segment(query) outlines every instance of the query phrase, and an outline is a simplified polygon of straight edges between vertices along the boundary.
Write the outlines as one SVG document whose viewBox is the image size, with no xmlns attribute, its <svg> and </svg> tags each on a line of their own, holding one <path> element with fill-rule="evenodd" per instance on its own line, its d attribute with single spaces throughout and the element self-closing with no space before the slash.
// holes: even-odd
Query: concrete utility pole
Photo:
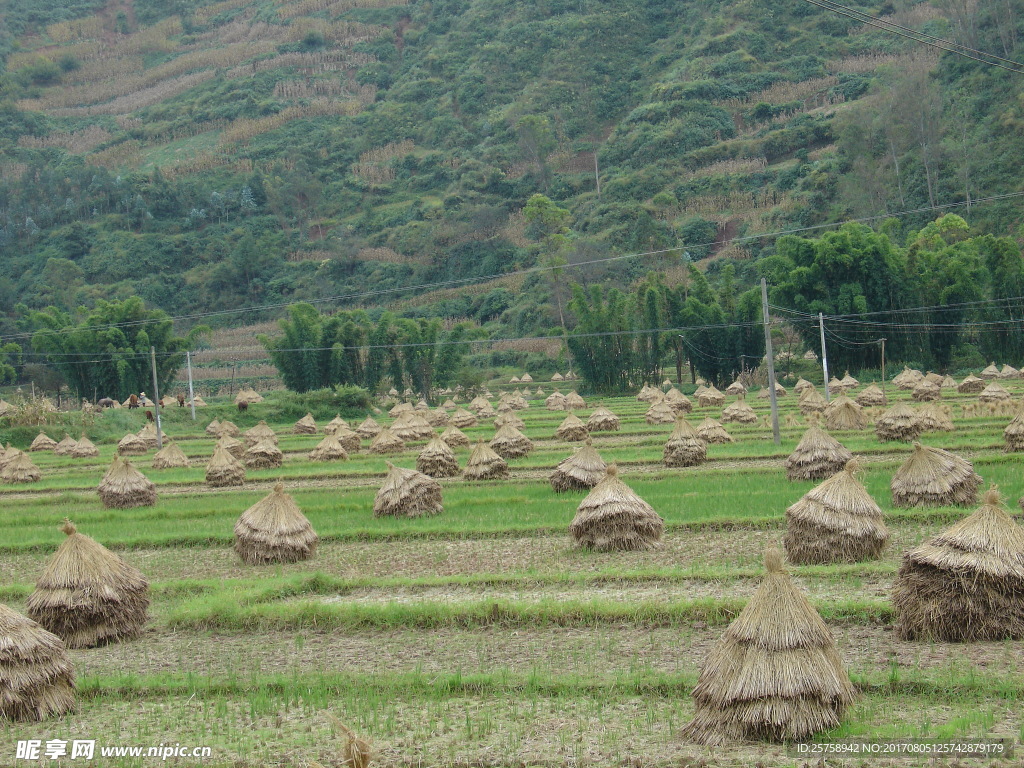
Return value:
<svg viewBox="0 0 1024 768">
<path fill-rule="evenodd" d="M 162 432 L 161 425 L 160 402 L 155 355 L 155 347 L 151 345 L 151 360 L 153 383 L 155 418 L 157 437 L 158 449 L 162 449 Z"/>
<path fill-rule="evenodd" d="M 885 387 L 886 376 L 885 367 L 885 346 L 886 338 L 880 338 L 881 350 L 881 387 L 884 393 Z"/>
<path fill-rule="evenodd" d="M 777 446 L 781 443 L 780 434 L 776 388 L 776 384 L 769 318 L 766 281 L 763 277 L 761 281 L 762 303 L 762 309 L 766 348 L 766 358 L 769 380 L 769 393 L 774 441 Z"/>
<path fill-rule="evenodd" d="M 187 360 L 188 382 L 191 411 L 191 416 L 193 421 L 196 420 L 194 400 L 193 380 L 190 355 L 190 351 L 186 351 Z"/>
<path fill-rule="evenodd" d="M 823 314 L 819 311 L 819 325 L 821 342 L 822 360 L 824 380 L 825 396 L 826 402 L 830 402 L 829 385 L 828 386 L 829 379 L 825 338 L 825 334 L 823 322 Z"/>
</svg>

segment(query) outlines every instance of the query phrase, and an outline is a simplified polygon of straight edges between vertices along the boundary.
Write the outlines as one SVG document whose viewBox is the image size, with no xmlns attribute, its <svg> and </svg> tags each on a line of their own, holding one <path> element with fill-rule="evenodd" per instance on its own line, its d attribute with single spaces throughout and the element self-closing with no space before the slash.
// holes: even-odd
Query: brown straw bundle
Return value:
<svg viewBox="0 0 1024 768">
<path fill-rule="evenodd" d="M 945 405 L 936 401 L 931 401 L 924 404 L 920 409 L 918 413 L 918 418 L 923 432 L 942 431 L 954 431 L 954 426 L 952 419 L 951 410 L 948 405 Z"/>
<path fill-rule="evenodd" d="M 377 435 L 371 443 L 368 449 L 368 453 L 382 455 L 391 454 L 401 452 L 405 447 L 404 440 L 393 434 L 391 430 L 385 427 Z"/>
<path fill-rule="evenodd" d="M 647 410 L 644 418 L 646 423 L 651 425 L 668 424 L 674 424 L 677 416 L 675 411 L 667 401 L 663 400 L 653 403 Z"/>
<path fill-rule="evenodd" d="M 1020 410 L 1004 430 L 1005 448 L 1006 452 L 1019 452 L 1024 451 L 1024 410 Z"/>
<path fill-rule="evenodd" d="M 89 440 L 84 431 L 70 454 L 73 458 L 95 458 L 99 456 L 98 448 Z"/>
<path fill-rule="evenodd" d="M 217 435 L 218 437 L 227 436 L 234 438 L 238 438 L 241 433 L 239 428 L 231 421 L 226 420 L 219 423 Z"/>
<path fill-rule="evenodd" d="M 521 430 L 525 427 L 525 422 L 512 411 L 509 411 L 500 413 L 494 420 L 494 425 L 497 430 L 504 426 L 509 425 Z"/>
<path fill-rule="evenodd" d="M 873 382 L 854 398 L 855 402 L 862 406 L 866 407 L 883 406 L 887 404 L 887 398 L 883 390 L 875 383 Z"/>
<path fill-rule="evenodd" d="M 707 447 L 705 442 L 681 414 L 677 419 L 675 427 L 664 447 L 663 454 L 663 461 L 666 467 L 685 467 L 698 465 L 706 461 L 707 455 Z"/>
<path fill-rule="evenodd" d="M 218 439 L 216 446 L 221 448 L 229 453 L 236 459 L 242 459 L 247 448 L 243 442 L 225 434 Z"/>
<path fill-rule="evenodd" d="M 968 375 L 957 387 L 958 392 L 962 393 L 977 394 L 983 391 L 985 387 L 985 383 L 984 380 L 973 375 Z"/>
<path fill-rule="evenodd" d="M 246 467 L 256 469 L 281 468 L 283 462 L 283 453 L 275 443 L 266 439 L 262 439 L 244 451 L 243 461 Z M 315 430 L 312 434 L 316 434 Z"/>
<path fill-rule="evenodd" d="M 676 414 L 683 413 L 691 413 L 693 409 L 692 402 L 681 391 L 672 386 L 665 395 L 664 399 L 672 408 Z"/>
<path fill-rule="evenodd" d="M 890 484 L 894 506 L 909 507 L 922 505 L 941 506 L 966 506 L 976 502 L 981 479 L 975 472 L 971 463 L 947 451 L 914 442 L 914 452 L 895 473 Z"/>
<path fill-rule="evenodd" d="M 586 401 L 580 396 L 576 390 L 572 390 L 564 397 L 563 410 L 579 410 L 586 407 Z"/>
<path fill-rule="evenodd" d="M 817 426 L 812 426 L 806 432 L 794 450 L 785 461 L 788 480 L 802 480 L 825 479 L 843 468 L 852 457 L 852 453 L 839 442 Z"/>
<path fill-rule="evenodd" d="M 459 408 L 449 417 L 449 424 L 458 428 L 463 429 L 476 426 L 478 421 L 475 414 L 463 408 Z"/>
<path fill-rule="evenodd" d="M 731 422 L 743 424 L 753 424 L 757 422 L 758 418 L 756 413 L 752 407 L 744 401 L 742 394 L 736 401 L 724 409 L 722 415 L 722 423 Z"/>
<path fill-rule="evenodd" d="M 551 393 L 545 400 L 545 406 L 548 411 L 558 411 L 565 410 L 565 396 L 556 390 L 557 391 Z"/>
<path fill-rule="evenodd" d="M 300 434 L 313 435 L 317 434 L 318 429 L 315 420 L 311 413 L 308 413 L 295 423 L 292 430 L 293 434 Z"/>
<path fill-rule="evenodd" d="M 98 493 L 105 508 L 127 508 L 152 505 L 156 503 L 155 484 L 149 480 L 127 460 L 115 455 L 112 463 L 98 486 Z"/>
<path fill-rule="evenodd" d="M 213 419 L 205 429 L 206 434 L 210 435 L 215 437 L 219 435 L 220 423 L 217 419 Z"/>
<path fill-rule="evenodd" d="M 719 422 L 710 417 L 706 417 L 697 427 L 696 430 L 697 435 L 707 444 L 721 444 L 735 442 L 729 434 Z"/>
<path fill-rule="evenodd" d="M 27 453 L 18 451 L 11 459 L 5 462 L 3 468 L 0 472 L 0 479 L 5 483 L 15 484 L 35 482 L 41 479 L 41 472 Z"/>
<path fill-rule="evenodd" d="M 554 491 L 558 493 L 575 490 L 586 490 L 594 487 L 603 479 L 606 473 L 607 466 L 588 437 L 584 446 L 578 449 L 571 455 L 560 462 L 550 476 L 549 480 Z"/>
<path fill-rule="evenodd" d="M 940 385 L 926 378 L 924 378 L 915 385 L 910 396 L 915 400 L 921 402 L 938 400 L 941 396 L 941 389 Z"/>
<path fill-rule="evenodd" d="M 613 412 L 603 406 L 599 406 L 591 414 L 586 423 L 588 432 L 618 431 L 620 427 L 620 420 Z"/>
<path fill-rule="evenodd" d="M 15 721 L 40 721 L 52 716 L 60 716 L 75 709 L 75 675 L 63 641 L 34 622 L 5 605 L 0 603 L 0 718 Z"/>
<path fill-rule="evenodd" d="M 453 425 L 449 425 L 441 435 L 441 439 L 453 448 L 458 447 L 468 447 L 470 444 L 469 438 L 457 427 Z"/>
<path fill-rule="evenodd" d="M 818 392 L 816 388 L 812 387 L 803 391 L 798 400 L 798 407 L 802 414 L 807 415 L 814 413 L 822 413 L 828 404 L 824 397 Z"/>
<path fill-rule="evenodd" d="M 607 466 L 606 475 L 590 492 L 580 504 L 569 530 L 577 546 L 600 551 L 650 550 L 658 547 L 664 528 L 664 521 L 645 501 L 638 496 L 618 477 L 616 464 Z"/>
<path fill-rule="evenodd" d="M 323 461 L 348 460 L 348 453 L 337 437 L 333 432 L 328 432 L 325 436 L 308 455 L 309 459 L 315 461 Z"/>
<path fill-rule="evenodd" d="M 530 453 L 534 449 L 534 444 L 516 428 L 510 426 L 506 426 L 499 429 L 490 442 L 491 449 L 505 459 L 522 457 Z"/>
<path fill-rule="evenodd" d="M 123 456 L 130 456 L 143 455 L 149 450 L 146 441 L 132 433 L 126 435 L 118 442 L 117 453 Z"/>
<path fill-rule="evenodd" d="M 63 438 L 53 449 L 53 454 L 60 456 L 70 456 L 77 444 L 77 442 L 66 433 Z"/>
<path fill-rule="evenodd" d="M 218 444 L 206 468 L 205 477 L 206 483 L 213 487 L 238 486 L 244 484 L 245 474 L 245 468 L 240 461 L 224 448 Z"/>
<path fill-rule="evenodd" d="M 431 477 L 451 477 L 459 475 L 461 471 L 454 452 L 450 446 L 439 437 L 435 435 L 418 455 L 416 464 L 417 470 Z"/>
<path fill-rule="evenodd" d="M 839 396 L 830 402 L 825 409 L 824 414 L 826 427 L 831 430 L 856 430 L 863 429 L 868 423 L 860 405 L 853 400 L 845 396 Z"/>
<path fill-rule="evenodd" d="M 234 527 L 234 549 L 243 561 L 252 565 L 275 563 L 290 563 L 308 559 L 315 554 L 318 536 L 291 496 L 284 491 L 283 483 L 277 482 L 271 493 L 245 511 L 239 518 Z"/>
<path fill-rule="evenodd" d="M 45 434 L 45 433 L 41 431 L 32 442 L 28 450 L 32 452 L 39 451 L 52 451 L 57 447 L 57 442 Z"/>
<path fill-rule="evenodd" d="M 580 420 L 574 413 L 570 412 L 556 430 L 555 437 L 562 440 L 569 441 L 585 441 L 589 436 L 589 432 L 585 423 Z"/>
<path fill-rule="evenodd" d="M 162 469 L 188 467 L 190 463 L 188 457 L 176 443 L 172 441 L 168 441 L 162 449 L 156 453 L 153 460 L 152 467 L 155 469 Z"/>
<path fill-rule="evenodd" d="M 383 484 L 376 494 L 373 508 L 375 517 L 387 516 L 414 517 L 437 514 L 443 511 L 441 485 L 434 479 L 416 470 L 399 468 L 387 461 L 388 473 Z"/>
<path fill-rule="evenodd" d="M 339 427 L 347 427 L 349 426 L 346 420 L 339 416 L 341 415 L 336 413 L 336 416 L 323 427 L 324 434 L 334 434 Z"/>
<path fill-rule="evenodd" d="M 875 429 L 876 435 L 880 441 L 911 441 L 920 435 L 923 427 L 918 414 L 908 403 L 900 401 L 875 420 Z"/>
<path fill-rule="evenodd" d="M 717 389 L 713 384 L 696 394 L 699 406 L 704 407 L 721 407 L 725 405 L 725 395 Z"/>
<path fill-rule="evenodd" d="M 261 440 L 268 440 L 276 445 L 278 442 L 277 434 L 267 425 L 266 421 L 261 420 L 256 425 L 249 429 L 244 434 L 244 441 L 246 446 L 249 447 L 254 445 Z"/>
<path fill-rule="evenodd" d="M 1012 399 L 1011 395 L 1000 383 L 992 381 L 988 384 L 978 396 L 979 401 L 984 402 L 999 402 Z"/>
<path fill-rule="evenodd" d="M 463 474 L 466 479 L 477 480 L 502 479 L 509 477 L 509 469 L 506 461 L 481 440 L 472 450 Z"/>
<path fill-rule="evenodd" d="M 372 439 L 379 434 L 382 428 L 372 417 L 367 416 L 365 420 L 354 430 L 359 437 L 363 439 Z"/>
</svg>

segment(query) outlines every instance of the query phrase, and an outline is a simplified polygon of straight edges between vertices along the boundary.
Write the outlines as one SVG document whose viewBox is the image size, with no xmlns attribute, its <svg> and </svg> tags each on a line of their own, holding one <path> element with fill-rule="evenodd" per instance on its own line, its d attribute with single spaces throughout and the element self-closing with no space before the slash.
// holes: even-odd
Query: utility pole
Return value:
<svg viewBox="0 0 1024 768">
<path fill-rule="evenodd" d="M 162 436 L 160 406 L 160 397 L 158 387 L 158 382 L 155 355 L 155 346 L 151 346 L 151 361 L 153 382 L 154 400 L 155 418 L 157 437 L 158 449 L 162 449 Z"/>
<path fill-rule="evenodd" d="M 825 334 L 823 322 L 823 314 L 819 311 L 819 324 L 821 343 L 822 359 L 825 395 L 826 402 L 830 402 L 829 385 L 828 386 L 829 379 L 825 338 Z"/>
<path fill-rule="evenodd" d="M 232 375 L 230 391 L 230 395 L 233 396 L 234 394 L 234 390 L 235 374 L 237 366 L 237 362 L 233 362 L 232 367 Z"/>
<path fill-rule="evenodd" d="M 881 387 L 884 393 L 885 387 L 886 376 L 885 367 L 885 346 L 886 338 L 880 338 L 881 350 L 881 378 L 882 380 Z"/>
<path fill-rule="evenodd" d="M 766 281 L 763 277 L 761 281 L 762 305 L 762 312 L 765 336 L 766 350 L 766 358 L 769 380 L 769 393 L 774 441 L 776 445 L 781 445 L 776 388 L 776 380 L 774 366 L 770 327 L 769 322 L 768 301 Z"/>
<path fill-rule="evenodd" d="M 186 352 L 189 394 L 191 410 L 191 416 L 193 421 L 196 420 L 194 400 L 193 380 L 190 355 L 190 351 Z"/>
</svg>

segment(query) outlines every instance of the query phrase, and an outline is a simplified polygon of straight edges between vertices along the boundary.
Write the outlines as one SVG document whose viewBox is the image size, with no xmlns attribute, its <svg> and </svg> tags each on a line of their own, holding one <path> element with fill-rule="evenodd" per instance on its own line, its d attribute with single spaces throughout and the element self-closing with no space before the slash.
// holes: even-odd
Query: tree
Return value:
<svg viewBox="0 0 1024 768">
<path fill-rule="evenodd" d="M 6 384 L 14 382 L 16 378 L 16 366 L 21 364 L 22 352 L 21 346 L 15 343 L 8 343 L 0 347 L 0 384 Z"/>
</svg>

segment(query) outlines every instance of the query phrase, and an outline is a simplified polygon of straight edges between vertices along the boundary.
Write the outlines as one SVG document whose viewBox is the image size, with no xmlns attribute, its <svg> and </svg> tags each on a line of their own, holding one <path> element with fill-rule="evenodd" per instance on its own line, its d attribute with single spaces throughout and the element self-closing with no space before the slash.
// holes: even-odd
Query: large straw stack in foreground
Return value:
<svg viewBox="0 0 1024 768">
<path fill-rule="evenodd" d="M 308 455 L 309 459 L 315 461 L 323 461 L 348 460 L 348 453 L 333 431 L 328 433 Z"/>
<path fill-rule="evenodd" d="M 152 505 L 156 503 L 155 484 L 149 480 L 127 460 L 115 455 L 112 463 L 98 487 L 98 493 L 105 508 L 127 508 Z"/>
<path fill-rule="evenodd" d="M 683 736 L 706 746 L 753 739 L 776 741 L 808 739 L 813 734 L 836 727 L 855 694 L 828 627 L 784 570 L 781 553 L 772 546 L 765 555 L 766 574 L 758 589 L 706 658 L 693 694 L 697 706 L 694 718 L 683 730 Z"/>
<path fill-rule="evenodd" d="M 711 444 L 721 444 L 734 442 L 733 438 L 729 434 L 720 423 L 710 417 L 706 417 L 703 422 L 697 426 L 696 431 L 697 435 L 706 443 Z"/>
<path fill-rule="evenodd" d="M 594 487 L 603 479 L 606 473 L 607 466 L 588 438 L 585 445 L 560 462 L 549 478 L 553 490 L 557 493 L 575 490 L 586 490 Z"/>
<path fill-rule="evenodd" d="M 66 520 L 61 530 L 68 536 L 49 560 L 26 604 L 28 616 L 49 631 L 61 637 L 69 648 L 86 648 L 136 637 L 141 634 L 146 622 L 149 603 L 148 582 L 139 570 L 88 536 L 78 533 L 72 522 Z"/>
<path fill-rule="evenodd" d="M 900 401 L 875 420 L 875 429 L 876 435 L 880 441 L 910 441 L 919 436 L 923 430 L 923 426 L 916 411 L 908 403 Z"/>
<path fill-rule="evenodd" d="M 94 458 L 99 456 L 98 448 L 90 441 L 84 431 L 69 455 L 75 458 Z"/>
<path fill-rule="evenodd" d="M 507 459 L 525 456 L 533 450 L 535 444 L 517 429 L 511 426 L 505 426 L 500 428 L 490 442 L 491 449 L 504 458 Z"/>
<path fill-rule="evenodd" d="M 787 477 L 791 480 L 801 480 L 824 479 L 841 470 L 852 457 L 852 453 L 838 441 L 816 426 L 812 426 L 806 432 L 794 450 L 786 460 Z"/>
<path fill-rule="evenodd" d="M 893 589 L 892 602 L 897 614 L 897 631 L 902 638 L 912 640 L 936 640 L 952 642 L 1014 640 L 1024 639 L 1024 531 L 1008 514 L 997 491 L 993 489 L 985 494 L 983 506 L 968 517 L 905 554 Z"/>
<path fill-rule="evenodd" d="M 1024 410 L 1018 413 L 1004 430 L 1005 450 L 1008 452 L 1019 452 L 1024 451 Z"/>
<path fill-rule="evenodd" d="M 868 423 L 860 405 L 853 400 L 845 396 L 839 396 L 829 403 L 825 409 L 824 414 L 826 427 L 831 430 L 856 430 L 863 429 Z"/>
<path fill-rule="evenodd" d="M 647 503 L 633 492 L 617 475 L 617 468 L 614 464 L 607 467 L 605 478 L 595 486 L 580 504 L 569 530 L 577 546 L 602 551 L 650 550 L 658 546 L 664 527 L 664 521 Z"/>
<path fill-rule="evenodd" d="M 685 467 L 698 465 L 707 460 L 707 447 L 705 442 L 683 416 L 680 416 L 663 450 L 663 461 L 666 467 Z"/>
<path fill-rule="evenodd" d="M 279 468 L 283 465 L 283 453 L 276 444 L 267 439 L 262 439 L 245 450 L 243 459 L 246 467 L 256 469 Z"/>
<path fill-rule="evenodd" d="M 436 514 L 443 511 L 441 485 L 434 479 L 416 470 L 399 468 L 387 461 L 388 473 L 383 484 L 376 494 L 373 508 L 375 517 L 387 516 L 412 517 Z"/>
<path fill-rule="evenodd" d="M 245 468 L 240 461 L 219 444 L 215 449 L 212 457 L 206 468 L 205 477 L 206 483 L 213 487 L 238 486 L 244 484 L 245 474 Z"/>
<path fill-rule="evenodd" d="M 909 507 L 922 505 L 945 506 L 965 506 L 975 503 L 981 479 L 975 472 L 970 462 L 947 451 L 915 442 L 913 453 L 895 473 L 890 484 L 894 506 Z"/>
<path fill-rule="evenodd" d="M 234 548 L 243 561 L 252 565 L 295 562 L 307 559 L 314 555 L 319 537 L 292 497 L 284 491 L 283 485 L 279 481 L 271 493 L 248 509 L 240 516 L 234 527 Z"/>
<path fill-rule="evenodd" d="M 506 461 L 481 440 L 472 450 L 463 474 L 466 479 L 475 480 L 502 479 L 509 477 L 509 469 Z"/>
<path fill-rule="evenodd" d="M 62 640 L 6 605 L 0 603 L 0 698 L 0 718 L 15 721 L 36 721 L 64 714 L 75 709 L 75 675 Z"/>
<path fill-rule="evenodd" d="M 855 475 L 857 465 L 855 459 L 848 462 L 844 468 L 810 491 L 786 510 L 787 526 L 784 544 L 788 560 L 796 564 L 853 563 L 880 557 L 889 536 L 881 510 Z"/>
<path fill-rule="evenodd" d="M 156 469 L 180 468 L 189 466 L 189 460 L 187 456 L 177 444 L 172 441 L 168 441 L 164 447 L 156 453 L 153 460 L 152 467 Z"/>
<path fill-rule="evenodd" d="M 458 475 L 461 471 L 454 452 L 451 447 L 438 436 L 434 436 L 427 444 L 418 456 L 416 464 L 419 471 L 432 477 L 452 477 Z"/>
<path fill-rule="evenodd" d="M 19 451 L 9 461 L 5 461 L 3 468 L 0 472 L 0 479 L 5 483 L 15 484 L 35 482 L 41 479 L 41 472 L 27 453 Z"/>
</svg>

